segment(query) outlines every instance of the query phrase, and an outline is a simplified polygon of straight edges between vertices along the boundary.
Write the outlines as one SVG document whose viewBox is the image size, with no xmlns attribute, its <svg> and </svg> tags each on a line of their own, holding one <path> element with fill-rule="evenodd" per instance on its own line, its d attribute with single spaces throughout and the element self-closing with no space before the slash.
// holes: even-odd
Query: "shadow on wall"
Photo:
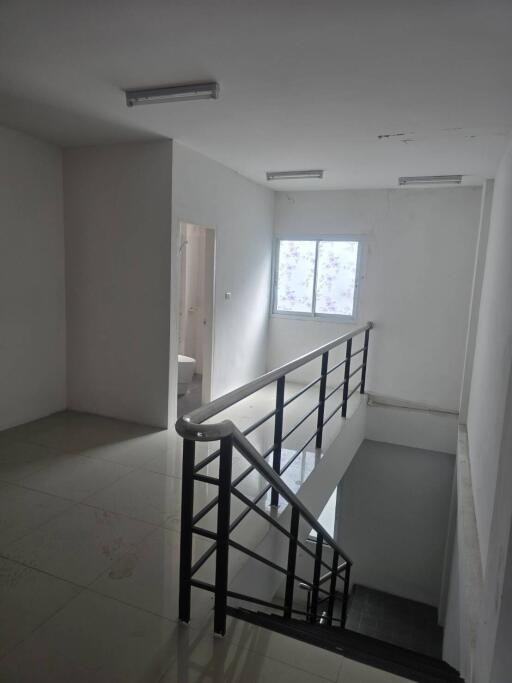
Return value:
<svg viewBox="0 0 512 683">
<path fill-rule="evenodd" d="M 455 455 L 373 441 L 364 440 L 342 481 L 337 523 L 338 539 L 353 560 L 353 582 L 437 607 L 439 602 Z"/>
</svg>

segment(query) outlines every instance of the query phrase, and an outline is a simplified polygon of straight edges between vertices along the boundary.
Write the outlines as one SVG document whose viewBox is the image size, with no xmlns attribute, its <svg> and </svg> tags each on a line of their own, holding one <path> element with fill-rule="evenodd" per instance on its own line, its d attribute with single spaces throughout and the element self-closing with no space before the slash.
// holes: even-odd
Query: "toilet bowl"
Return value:
<svg viewBox="0 0 512 683">
<path fill-rule="evenodd" d="M 189 385 L 193 377 L 196 365 L 196 359 L 180 354 L 178 357 L 178 397 L 186 394 Z"/>
</svg>

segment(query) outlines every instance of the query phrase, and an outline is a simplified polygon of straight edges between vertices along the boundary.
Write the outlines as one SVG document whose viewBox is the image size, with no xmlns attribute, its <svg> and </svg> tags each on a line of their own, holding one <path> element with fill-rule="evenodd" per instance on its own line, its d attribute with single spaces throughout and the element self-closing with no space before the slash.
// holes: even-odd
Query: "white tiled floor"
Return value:
<svg viewBox="0 0 512 683">
<path fill-rule="evenodd" d="M 191 624 L 187 627 L 177 623 L 181 453 L 180 442 L 173 431 L 157 431 L 120 421 L 66 412 L 0 434 L 0 680 L 9 683 L 71 683 L 113 683 L 221 681 L 256 683 L 275 681 L 335 681 L 359 683 L 397 683 L 402 679 L 344 660 L 339 656 L 231 619 L 225 639 L 212 638 L 212 595 L 194 589 Z M 237 421 L 242 427 L 271 406 L 272 396 L 253 401 Z M 289 473 L 296 484 L 308 476 L 310 455 Z M 202 484 L 197 495 L 203 503 L 217 492 Z M 197 538 L 193 552 L 197 558 L 208 542 Z M 262 444 L 268 436 L 263 429 L 252 438 Z M 261 483 L 256 477 L 247 487 L 257 490 Z"/>
</svg>

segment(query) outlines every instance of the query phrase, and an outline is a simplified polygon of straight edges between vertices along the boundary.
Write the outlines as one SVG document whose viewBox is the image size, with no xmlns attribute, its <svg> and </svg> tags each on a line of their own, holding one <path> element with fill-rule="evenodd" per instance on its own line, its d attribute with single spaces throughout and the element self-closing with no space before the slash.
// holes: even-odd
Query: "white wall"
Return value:
<svg viewBox="0 0 512 683">
<path fill-rule="evenodd" d="M 498 627 L 491 675 L 491 679 L 492 683 L 508 683 L 510 679 L 510 673 L 512 670 L 512 649 L 510 645 L 512 630 L 512 528 L 508 541 L 508 555 L 504 563 L 506 567 L 502 585 L 502 597 L 500 613 L 500 619 Z"/>
<path fill-rule="evenodd" d="M 66 404 L 65 357 L 66 332 L 65 317 L 65 275 L 62 209 L 62 179 L 61 154 L 58 148 L 9 129 L 0 128 L 0 430 L 41 417 L 64 408 Z"/>
<path fill-rule="evenodd" d="M 353 460 L 342 481 L 337 525 L 339 541 L 354 562 L 350 581 L 438 607 L 440 595 L 445 543 L 447 530 L 454 461 L 454 455 L 365 440 Z"/>
<path fill-rule="evenodd" d="M 323 455 L 305 479 L 299 473 L 300 485 L 293 482 L 293 474 L 289 474 L 288 484 L 312 515 L 318 520 L 337 484 L 344 476 L 359 448 L 364 438 L 367 406 L 363 400 L 352 403 L 346 420 L 338 421 L 333 419 L 324 430 Z M 253 560 L 248 560 L 230 585 L 231 589 L 237 592 L 249 592 L 266 600 L 284 596 L 285 583 L 281 574 L 260 564 L 255 574 L 255 564 Z M 288 550 L 287 544 L 282 542 L 282 534 L 265 523 L 263 539 L 257 544 L 249 543 L 250 547 L 280 566 L 285 566 Z M 296 574 L 305 578 L 312 577 L 313 569 L 311 558 L 303 550 L 298 549 Z M 239 535 L 245 542 L 254 538 L 253 523 L 249 514 L 245 528 L 239 527 Z M 286 505 L 279 517 L 279 524 L 289 529 L 291 517 L 291 507 Z M 299 530 L 299 538 L 304 542 L 309 536 L 311 527 L 302 519 Z M 328 563 L 332 560 L 331 551 L 326 549 L 323 559 Z M 305 593 L 297 589 L 294 599 L 300 602 Z M 346 549 L 343 537 L 340 542 L 341 549 Z M 299 440 L 301 446 L 305 440 L 303 434 Z M 302 467 L 297 460 L 297 467 Z"/>
<path fill-rule="evenodd" d="M 503 683 L 510 678 L 510 671 L 503 677 L 504 668 L 510 660 L 510 615 L 507 611 L 512 601 L 511 593 L 512 555 L 510 544 L 512 521 L 512 311 L 510 296 L 512 289 L 512 141 L 506 151 L 495 179 L 494 194 L 481 299 L 468 413 L 468 436 L 476 519 L 480 543 L 484 581 L 481 618 L 478 631 L 475 658 L 475 680 Z"/>
<path fill-rule="evenodd" d="M 172 142 L 120 144 L 67 150 L 64 154 L 65 222 L 66 230 L 68 350 L 68 400 L 71 408 L 159 426 L 167 426 L 170 311 L 171 189 Z"/>
<path fill-rule="evenodd" d="M 479 313 L 472 370 L 468 367 L 471 379 L 467 417 L 468 463 L 471 485 L 469 504 L 473 511 L 475 531 L 467 541 L 459 534 L 458 550 L 459 568 L 454 562 L 453 569 L 459 573 L 453 589 L 458 590 L 459 604 L 452 595 L 449 600 L 448 620 L 460 626 L 460 663 L 468 680 L 477 683 L 506 683 L 510 677 L 510 605 L 512 601 L 512 553 L 510 549 L 512 520 L 512 419 L 512 310 L 510 300 L 512 288 L 512 141 L 506 150 L 495 179 L 487 247 L 476 259 L 486 258 L 480 297 L 478 291 L 471 309 Z M 464 636 L 466 616 L 475 600 L 478 606 L 474 619 L 474 637 L 470 641 Z M 482 578 L 479 590 L 463 590 L 465 577 L 479 572 Z M 445 652 L 455 654 L 451 635 L 445 643 Z M 461 514 L 459 510 L 458 526 L 461 527 Z M 476 558 L 471 546 L 477 547 Z"/>
<path fill-rule="evenodd" d="M 466 424 L 467 419 L 476 340 L 480 308 L 481 293 L 485 269 L 485 265 L 494 187 L 494 180 L 488 178 L 484 184 L 482 192 L 481 209 L 472 287 L 471 298 L 468 322 L 468 327 L 459 413 L 461 423 Z"/>
<path fill-rule="evenodd" d="M 481 188 L 464 187 L 443 189 L 343 191 L 276 193 L 275 233 L 279 237 L 352 234 L 366 236 L 358 325 L 368 319 L 376 323 L 371 335 L 367 389 L 380 394 L 450 409 L 458 409 L 472 276 L 480 207 Z M 274 367 L 355 327 L 354 325 L 319 322 L 305 322 L 273 317 L 271 321 L 268 366 Z"/>
<path fill-rule="evenodd" d="M 181 233 L 180 257 L 181 281 L 179 321 L 179 352 L 196 359 L 195 373 L 203 374 L 203 358 L 206 328 L 203 323 L 209 314 L 206 304 L 205 289 L 206 257 L 207 259 L 206 240 L 207 230 L 187 223 Z"/>
<path fill-rule="evenodd" d="M 460 585 L 458 568 L 459 562 L 457 535 L 455 536 L 452 552 L 452 558 L 451 569 L 449 578 L 448 597 L 444 624 L 443 643 L 443 659 L 458 670 L 460 666 L 460 632 L 461 628 L 460 619 Z"/>
<path fill-rule="evenodd" d="M 482 290 L 467 420 L 470 455 L 478 530 L 482 554 L 482 564 L 486 564 L 490 530 L 503 427 L 505 416 L 504 410 L 510 372 L 512 365 L 512 212 L 512 149 L 509 149 L 496 176 Z"/>
<path fill-rule="evenodd" d="M 215 397 L 248 381 L 265 371 L 271 267 L 271 251 L 273 228 L 273 192 L 246 179 L 238 174 L 182 145 L 174 143 L 173 166 L 173 246 L 178 238 L 180 221 L 214 228 L 216 236 L 216 260 L 214 314 L 214 343 L 212 393 Z M 175 348 L 171 348 L 171 358 L 176 358 Z M 231 299 L 225 299 L 225 292 L 231 292 Z M 173 383 L 171 366 L 171 388 Z"/>
<path fill-rule="evenodd" d="M 366 430 L 366 437 L 371 440 L 381 441 L 414 447 L 429 450 L 454 453 L 456 449 L 457 435 L 457 414 L 434 412 L 412 408 L 374 405 L 371 399 L 369 403 Z"/>
</svg>

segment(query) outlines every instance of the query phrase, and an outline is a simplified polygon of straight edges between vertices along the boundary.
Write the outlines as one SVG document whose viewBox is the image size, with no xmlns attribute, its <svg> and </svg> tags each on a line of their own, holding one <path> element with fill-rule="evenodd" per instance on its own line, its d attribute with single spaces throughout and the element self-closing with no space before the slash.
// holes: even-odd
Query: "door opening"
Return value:
<svg viewBox="0 0 512 683">
<path fill-rule="evenodd" d="M 182 221 L 180 225 L 179 256 L 180 275 L 179 284 L 178 377 L 178 394 L 177 413 L 179 417 L 211 400 L 213 353 L 214 280 L 215 244 L 215 230 Z"/>
</svg>

